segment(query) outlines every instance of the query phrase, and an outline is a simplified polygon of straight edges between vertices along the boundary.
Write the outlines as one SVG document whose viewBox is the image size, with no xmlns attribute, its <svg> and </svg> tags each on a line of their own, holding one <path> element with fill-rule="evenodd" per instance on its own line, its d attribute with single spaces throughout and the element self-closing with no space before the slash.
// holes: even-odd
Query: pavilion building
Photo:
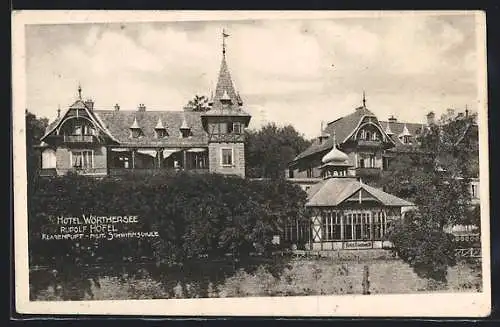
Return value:
<svg viewBox="0 0 500 327">
<path fill-rule="evenodd" d="M 386 238 L 386 232 L 392 221 L 401 219 L 404 213 L 414 207 L 413 203 L 387 193 L 363 183 L 361 179 L 356 176 L 347 154 L 338 149 L 334 135 L 331 141 L 333 145 L 332 149 L 323 156 L 320 168 L 322 179 L 307 190 L 308 197 L 306 207 L 311 213 L 310 238 L 304 248 L 309 250 L 373 249 L 391 247 L 390 243 Z M 289 231 L 289 238 L 294 233 Z"/>
</svg>

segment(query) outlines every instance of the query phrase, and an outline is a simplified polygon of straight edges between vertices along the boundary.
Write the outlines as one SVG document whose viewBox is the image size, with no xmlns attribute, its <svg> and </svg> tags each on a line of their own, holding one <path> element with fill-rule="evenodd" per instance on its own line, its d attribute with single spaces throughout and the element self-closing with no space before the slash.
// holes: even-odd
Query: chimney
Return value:
<svg viewBox="0 0 500 327">
<path fill-rule="evenodd" d="M 146 110 L 146 108 L 144 104 L 139 104 L 138 109 L 139 112 L 145 112 Z"/>
<path fill-rule="evenodd" d="M 392 114 L 391 117 L 390 116 L 388 120 L 390 123 L 394 123 L 398 121 L 397 120 Z"/>
<path fill-rule="evenodd" d="M 448 108 L 447 110 L 447 114 L 450 118 L 455 115 L 455 110 L 451 108 Z"/>
<path fill-rule="evenodd" d="M 121 110 L 120 109 L 120 108 L 119 104 L 115 104 L 114 106 L 114 110 L 117 111 Z"/>
<path fill-rule="evenodd" d="M 90 99 L 85 100 L 85 105 L 86 105 L 88 109 L 92 111 L 94 108 L 94 102 L 93 100 L 89 98 Z"/>
<path fill-rule="evenodd" d="M 432 125 L 435 124 L 435 116 L 434 112 L 430 111 L 432 112 L 430 112 L 426 115 L 427 119 L 427 123 L 428 125 Z"/>
</svg>

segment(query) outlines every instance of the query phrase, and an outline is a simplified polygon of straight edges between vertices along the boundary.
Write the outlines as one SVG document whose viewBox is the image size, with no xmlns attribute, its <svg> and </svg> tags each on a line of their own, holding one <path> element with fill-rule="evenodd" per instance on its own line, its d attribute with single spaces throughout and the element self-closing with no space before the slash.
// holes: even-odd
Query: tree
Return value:
<svg viewBox="0 0 500 327">
<path fill-rule="evenodd" d="M 264 126 L 259 131 L 246 131 L 246 163 L 247 175 L 250 177 L 275 178 L 283 178 L 285 175 L 285 170 L 290 162 L 301 152 L 305 150 L 311 143 L 295 130 L 293 126 L 289 125 L 282 127 L 278 127 L 273 122 Z"/>
<path fill-rule="evenodd" d="M 470 133 L 470 126 L 473 126 L 473 117 L 461 117 L 431 126 L 421 137 L 419 152 L 401 156 L 393 161 L 388 172 L 384 174 L 383 180 L 394 190 L 395 195 L 409 198 L 418 206 L 418 213 L 409 214 L 402 222 L 395 224 L 389 233 L 389 238 L 394 245 L 395 250 L 401 258 L 410 264 L 418 274 L 441 281 L 446 278 L 446 267 L 455 264 L 453 236 L 446 232 L 445 228 L 460 224 L 467 224 L 473 221 L 478 221 L 478 209 L 473 211 L 469 189 L 470 179 L 476 170 L 474 167 L 477 154 L 471 146 L 474 142 L 474 133 Z"/>
<path fill-rule="evenodd" d="M 306 195 L 299 187 L 285 180 L 274 181 L 270 180 L 258 181 L 215 174 L 194 174 L 181 173 L 170 176 L 113 177 L 109 176 L 98 179 L 77 175 L 70 175 L 41 180 L 29 198 L 28 215 L 30 268 L 34 266 L 49 266 L 51 270 L 32 270 L 31 278 L 33 295 L 52 284 L 55 288 L 62 287 L 64 299 L 81 299 L 86 293 L 91 296 L 91 281 L 98 287 L 98 278 L 104 276 L 131 277 L 143 274 L 137 267 L 142 264 L 156 278 L 161 279 L 167 268 L 184 267 L 199 257 L 208 256 L 212 261 L 223 260 L 227 254 L 232 254 L 234 258 L 247 258 L 251 252 L 270 253 L 273 247 L 272 242 L 273 235 L 279 234 L 282 222 L 287 219 L 304 219 Z M 91 213 L 99 216 L 138 215 L 138 224 L 117 224 L 118 232 L 141 231 L 158 231 L 159 238 L 116 238 L 102 242 L 84 238 L 77 241 L 68 239 L 46 241 L 40 235 L 62 233 L 56 217 L 79 217 Z"/>
<path fill-rule="evenodd" d="M 205 96 L 203 96 L 195 95 L 193 99 L 190 100 L 184 109 L 187 111 L 200 112 L 205 112 L 209 110 L 210 108 L 208 104 L 209 99 Z"/>
<path fill-rule="evenodd" d="M 25 115 L 26 139 L 26 156 L 27 172 L 28 184 L 32 185 L 34 181 L 34 178 L 38 175 L 38 171 L 40 166 L 40 155 L 39 151 L 35 149 L 35 146 L 39 144 L 41 138 L 44 134 L 47 126 L 48 126 L 48 118 L 38 118 L 33 114 L 26 110 Z"/>
</svg>

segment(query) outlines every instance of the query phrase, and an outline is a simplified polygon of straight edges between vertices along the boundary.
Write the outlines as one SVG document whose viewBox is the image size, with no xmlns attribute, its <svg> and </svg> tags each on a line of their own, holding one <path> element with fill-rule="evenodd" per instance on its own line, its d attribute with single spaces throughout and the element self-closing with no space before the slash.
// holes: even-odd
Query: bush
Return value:
<svg viewBox="0 0 500 327">
<path fill-rule="evenodd" d="M 424 218 L 415 213 L 408 213 L 404 220 L 395 222 L 391 227 L 389 234 L 389 240 L 394 244 L 394 250 L 401 259 L 409 264 L 420 277 L 432 279 L 437 282 L 445 282 L 446 280 L 448 267 L 456 264 L 454 249 L 453 236 L 445 232 L 437 225 L 426 222 Z"/>
<path fill-rule="evenodd" d="M 106 276 L 138 276 L 137 267 L 141 265 L 162 265 L 173 266 L 201 256 L 220 258 L 229 253 L 236 257 L 246 257 L 252 252 L 271 252 L 273 235 L 280 233 L 280 228 L 287 219 L 306 219 L 304 207 L 306 195 L 300 188 L 283 180 L 271 181 L 252 181 L 236 177 L 230 177 L 214 174 L 201 175 L 189 174 L 178 174 L 171 176 L 130 177 L 125 178 L 107 177 L 98 180 L 75 175 L 40 180 L 36 189 L 29 194 L 28 203 L 30 266 L 44 266 L 57 271 L 54 275 L 43 279 L 52 283 L 69 285 L 68 279 L 79 280 L 82 289 L 91 289 L 87 281 L 103 274 L 93 270 L 93 266 L 105 267 Z M 57 216 L 80 217 L 84 214 L 94 214 L 99 216 L 134 215 L 139 216 L 139 223 L 119 226 L 120 231 L 158 231 L 160 238 L 99 240 L 41 240 L 41 233 L 58 233 Z"/>
</svg>

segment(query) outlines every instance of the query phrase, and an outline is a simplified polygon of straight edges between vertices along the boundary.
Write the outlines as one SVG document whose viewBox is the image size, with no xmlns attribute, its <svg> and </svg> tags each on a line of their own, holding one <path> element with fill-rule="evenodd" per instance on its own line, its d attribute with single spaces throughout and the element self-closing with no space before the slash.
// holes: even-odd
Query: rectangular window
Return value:
<svg viewBox="0 0 500 327">
<path fill-rule="evenodd" d="M 345 226 L 344 230 L 345 234 L 345 239 L 347 240 L 351 240 L 353 239 L 352 226 L 353 226 L 352 223 L 353 216 L 351 213 L 347 213 L 345 217 Z"/>
<path fill-rule="evenodd" d="M 362 216 L 362 230 L 361 237 L 363 240 L 367 240 L 370 239 L 370 220 L 369 222 L 370 214 L 368 213 L 363 213 Z"/>
<path fill-rule="evenodd" d="M 376 164 L 375 162 L 376 158 L 375 155 L 372 154 L 368 157 L 370 157 L 370 166 L 371 168 L 375 168 Z"/>
<path fill-rule="evenodd" d="M 222 163 L 223 166 L 232 166 L 233 164 L 233 153 L 232 149 L 221 149 Z"/>
<path fill-rule="evenodd" d="M 374 212 L 373 215 L 373 238 L 376 240 L 380 240 L 384 238 L 384 225 L 385 217 L 384 213 L 382 211 L 378 212 Z"/>
<path fill-rule="evenodd" d="M 219 123 L 219 134 L 227 134 L 228 130 L 228 124 L 226 123 Z"/>
<path fill-rule="evenodd" d="M 362 237 L 361 233 L 362 231 L 362 220 L 361 213 L 358 213 L 354 214 L 354 232 L 353 239 L 361 239 Z"/>
<path fill-rule="evenodd" d="M 234 122 L 232 126 L 233 133 L 236 134 L 241 134 L 241 124 L 238 122 Z"/>
<path fill-rule="evenodd" d="M 80 125 L 75 125 L 74 131 L 74 135 L 82 135 L 82 126 Z"/>
<path fill-rule="evenodd" d="M 79 169 L 86 169 L 93 168 L 93 151 L 89 150 L 83 150 L 79 151 L 72 151 L 72 167 Z"/>
<path fill-rule="evenodd" d="M 322 217 L 322 239 L 326 241 L 337 240 L 341 240 L 341 229 L 340 214 L 337 214 L 337 212 L 326 212 Z"/>
<path fill-rule="evenodd" d="M 164 129 L 156 129 L 156 137 L 159 138 L 164 138 L 166 135 L 166 130 Z"/>
</svg>

